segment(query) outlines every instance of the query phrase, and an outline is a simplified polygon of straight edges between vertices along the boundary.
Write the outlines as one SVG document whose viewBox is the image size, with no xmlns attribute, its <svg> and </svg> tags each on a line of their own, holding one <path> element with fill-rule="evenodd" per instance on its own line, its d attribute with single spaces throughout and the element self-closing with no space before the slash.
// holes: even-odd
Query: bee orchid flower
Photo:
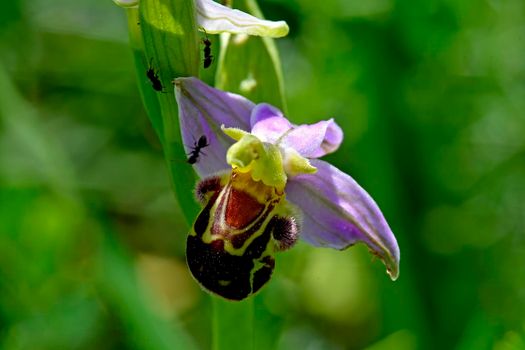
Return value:
<svg viewBox="0 0 525 350">
<path fill-rule="evenodd" d="M 278 109 L 268 104 L 255 104 L 241 96 L 215 89 L 195 78 L 177 78 L 174 82 L 184 143 L 191 146 L 204 135 L 208 143 L 198 162 L 192 164 L 201 179 L 196 188 L 196 196 L 203 206 L 187 239 L 187 262 L 194 277 L 205 289 L 228 299 L 241 300 L 256 292 L 270 279 L 275 264 L 273 253 L 291 248 L 299 237 L 312 245 L 342 250 L 360 242 L 366 244 L 374 255 L 378 256 L 386 266 L 387 272 L 393 280 L 397 279 L 400 254 L 396 240 L 379 207 L 371 197 L 352 177 L 319 158 L 337 150 L 343 139 L 343 132 L 333 119 L 309 125 L 295 125 L 289 122 Z M 187 146 L 187 152 L 192 153 L 192 148 Z"/>
</svg>

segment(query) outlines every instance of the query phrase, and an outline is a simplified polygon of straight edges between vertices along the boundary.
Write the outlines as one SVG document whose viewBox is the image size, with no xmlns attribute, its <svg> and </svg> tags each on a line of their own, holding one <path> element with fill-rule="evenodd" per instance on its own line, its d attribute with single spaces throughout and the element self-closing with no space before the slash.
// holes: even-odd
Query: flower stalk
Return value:
<svg viewBox="0 0 525 350">
<path fill-rule="evenodd" d="M 142 97 L 152 124 L 163 146 L 166 161 L 175 195 L 188 224 L 192 221 L 198 207 L 186 191 L 195 181 L 195 176 L 191 167 L 183 166 L 186 162 L 186 156 L 180 132 L 180 128 L 176 102 L 171 81 L 175 78 L 183 76 L 198 76 L 199 54 L 199 43 L 194 5 L 193 1 L 181 0 L 158 1 L 152 0 L 142 0 L 138 9 L 138 20 L 134 17 L 129 21 L 130 33 L 139 33 L 134 40 L 138 48 L 142 48 L 142 58 L 140 54 L 134 55 L 141 87 Z M 128 13 L 136 9 L 127 9 Z"/>
<path fill-rule="evenodd" d="M 154 130 L 161 144 L 164 144 L 164 135 L 162 119 L 159 102 L 156 96 L 156 92 L 151 88 L 151 84 L 145 73 L 148 68 L 147 64 L 145 62 L 144 45 L 141 31 L 138 7 L 126 7 L 125 11 L 127 19 L 130 46 L 132 50 L 133 59 L 137 75 L 137 79 L 140 96 Z"/>
<path fill-rule="evenodd" d="M 218 297 L 213 297 L 212 300 L 213 313 L 212 326 L 213 337 L 212 342 L 212 350 L 254 350 L 254 299 L 250 298 L 237 303 L 230 302 Z"/>
</svg>

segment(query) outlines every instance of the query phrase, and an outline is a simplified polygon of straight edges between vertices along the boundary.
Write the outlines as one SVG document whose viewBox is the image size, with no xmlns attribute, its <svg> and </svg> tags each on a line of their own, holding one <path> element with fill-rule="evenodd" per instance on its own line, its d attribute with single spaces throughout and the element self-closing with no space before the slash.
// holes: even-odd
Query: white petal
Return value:
<svg viewBox="0 0 525 350">
<path fill-rule="evenodd" d="M 285 21 L 270 21 L 257 18 L 241 11 L 224 6 L 211 0 L 196 0 L 195 2 L 197 13 L 197 20 L 199 25 L 205 29 L 207 33 L 214 34 L 225 32 L 236 34 L 243 34 L 273 37 L 282 37 L 288 34 L 289 28 Z"/>
</svg>

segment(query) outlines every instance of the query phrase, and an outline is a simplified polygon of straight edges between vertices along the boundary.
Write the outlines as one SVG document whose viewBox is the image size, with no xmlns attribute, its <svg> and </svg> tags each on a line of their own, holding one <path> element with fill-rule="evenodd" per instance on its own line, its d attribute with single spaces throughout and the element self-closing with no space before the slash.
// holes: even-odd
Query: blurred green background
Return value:
<svg viewBox="0 0 525 350">
<path fill-rule="evenodd" d="M 399 241 L 402 256 L 400 279 L 391 283 L 381 263 L 373 260 L 363 245 L 342 252 L 314 248 L 302 243 L 289 252 L 278 254 L 275 277 L 255 299 L 257 349 L 493 349 L 500 350 L 525 349 L 525 3 L 521 0 L 422 1 L 384 0 L 353 1 L 345 0 L 260 0 L 260 6 L 269 19 L 285 19 L 292 28 L 289 37 L 276 41 L 282 58 L 289 115 L 297 123 L 334 117 L 346 133 L 340 151 L 325 158 L 350 174 L 368 190 L 381 207 Z M 188 273 L 184 259 L 186 229 L 170 189 L 160 146 L 152 131 L 138 95 L 124 12 L 109 0 L 9 0 L 0 6 L 0 349 L 158 349 L 181 348 L 183 339 L 190 339 L 202 350 L 211 347 L 211 297 L 201 291 Z"/>
</svg>

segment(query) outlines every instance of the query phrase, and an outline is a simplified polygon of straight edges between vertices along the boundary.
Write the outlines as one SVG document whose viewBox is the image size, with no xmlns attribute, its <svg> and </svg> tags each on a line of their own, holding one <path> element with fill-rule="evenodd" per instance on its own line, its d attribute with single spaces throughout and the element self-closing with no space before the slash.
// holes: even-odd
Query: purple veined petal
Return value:
<svg viewBox="0 0 525 350">
<path fill-rule="evenodd" d="M 398 277 L 400 253 L 397 242 L 390 228 L 376 203 L 364 189 L 348 175 L 324 161 L 312 159 L 311 164 L 317 168 L 317 173 L 299 175 L 288 180 L 286 191 L 288 200 L 303 210 L 304 218 L 302 236 L 307 242 L 315 246 L 329 247 L 342 250 L 358 242 L 364 242 L 374 254 L 381 258 L 387 267 L 387 272 L 394 281 Z"/>
<path fill-rule="evenodd" d="M 325 137 L 321 145 L 321 152 L 316 154 L 311 157 L 316 158 L 336 151 L 339 147 L 343 140 L 343 131 L 336 122 L 330 119 L 329 124 L 326 131 Z"/>
<path fill-rule="evenodd" d="M 195 144 L 201 136 L 206 136 L 208 146 L 203 149 L 198 161 L 193 165 L 196 171 L 201 178 L 214 174 L 219 171 L 231 168 L 226 162 L 226 150 L 235 142 L 221 131 L 221 125 L 249 130 L 250 115 L 256 104 L 239 95 L 222 91 L 211 87 L 193 76 L 184 78 L 177 78 L 174 82 L 179 114 L 180 124 L 185 150 L 188 154 L 192 151 Z"/>
<path fill-rule="evenodd" d="M 333 119 L 326 121 L 321 121 L 317 123 L 309 125 L 302 125 L 298 126 L 284 137 L 280 144 L 284 147 L 293 147 L 301 156 L 309 158 L 316 158 L 321 157 L 336 150 L 342 142 L 343 136 L 342 129 L 337 125 Z"/>
<path fill-rule="evenodd" d="M 293 128 L 293 126 L 283 115 L 279 109 L 269 104 L 261 103 L 256 106 L 252 111 L 250 119 L 251 129 L 251 133 L 259 138 L 263 142 L 275 143 L 286 132 Z"/>
</svg>

